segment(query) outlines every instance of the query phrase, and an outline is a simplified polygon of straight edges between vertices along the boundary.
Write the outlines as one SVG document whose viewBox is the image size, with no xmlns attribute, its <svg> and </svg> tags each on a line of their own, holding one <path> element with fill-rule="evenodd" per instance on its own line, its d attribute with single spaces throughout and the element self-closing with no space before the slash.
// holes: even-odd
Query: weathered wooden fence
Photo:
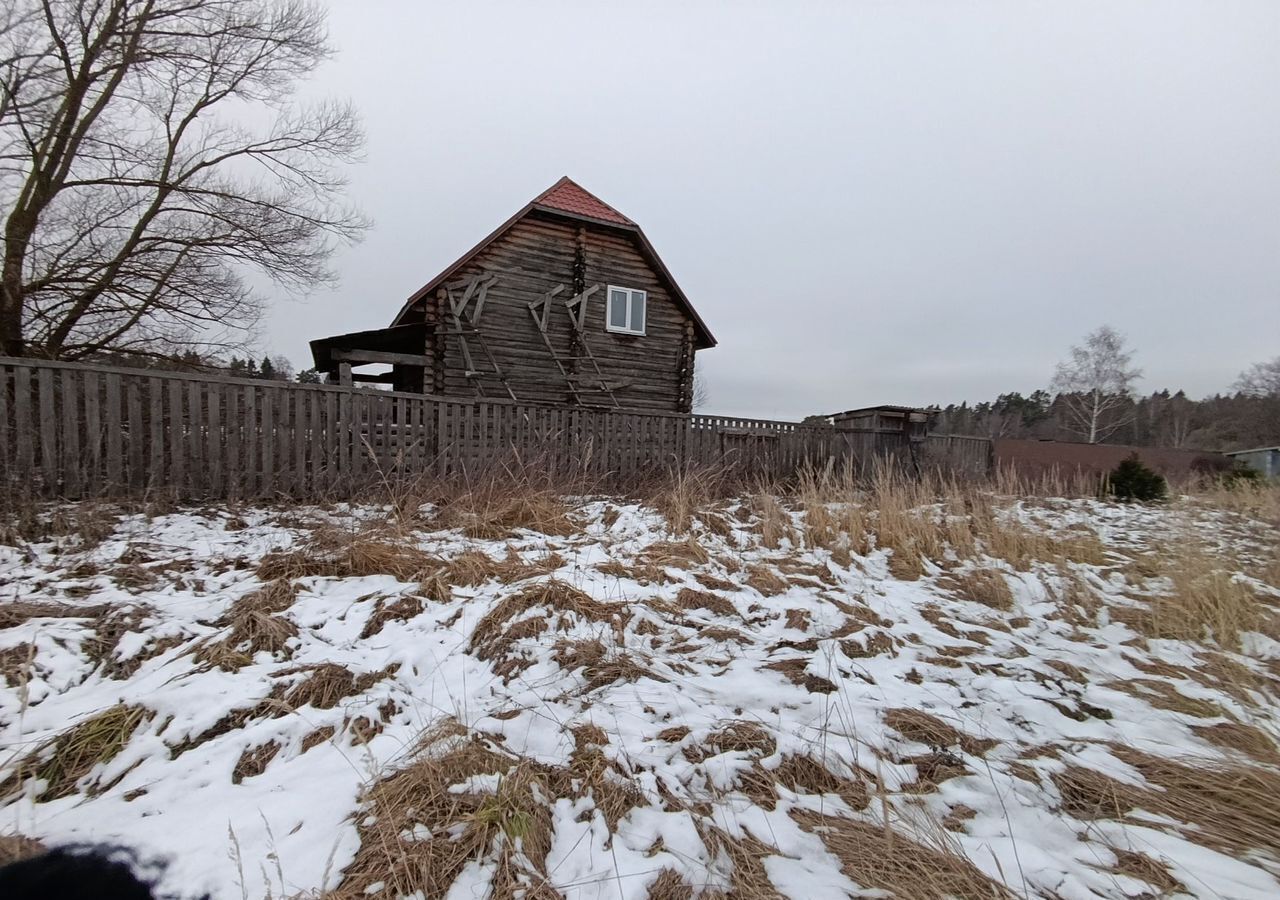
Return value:
<svg viewBox="0 0 1280 900">
<path fill-rule="evenodd" d="M 949 474 L 964 478 L 984 477 L 991 472 L 993 465 L 992 441 L 987 438 L 955 435 L 930 434 L 924 442 L 919 461 L 921 468 L 937 469 Z"/>
<path fill-rule="evenodd" d="M 767 478 L 788 476 L 804 464 L 866 464 L 879 455 L 909 456 L 904 436 L 767 420 L 543 406 L 496 400 L 471 400 L 324 385 L 310 385 L 0 357 L 0 477 L 6 489 L 56 497 L 172 495 L 190 499 L 333 496 L 405 474 L 451 477 L 517 462 L 536 466 L 552 477 L 582 476 L 616 482 L 635 481 L 676 466 L 717 466 Z"/>
<path fill-rule="evenodd" d="M 637 480 L 654 470 L 684 464 L 724 464 L 767 477 L 787 474 L 803 462 L 869 455 L 882 443 L 827 427 L 703 416 L 684 416 L 463 400 L 401 393 L 27 360 L 0 359 L 0 472 L 8 489 L 65 497 L 167 493 L 194 498 L 244 498 L 276 495 L 311 496 L 348 490 L 385 478 L 422 473 L 447 477 L 521 459 L 556 476 L 580 475 Z"/>
</svg>

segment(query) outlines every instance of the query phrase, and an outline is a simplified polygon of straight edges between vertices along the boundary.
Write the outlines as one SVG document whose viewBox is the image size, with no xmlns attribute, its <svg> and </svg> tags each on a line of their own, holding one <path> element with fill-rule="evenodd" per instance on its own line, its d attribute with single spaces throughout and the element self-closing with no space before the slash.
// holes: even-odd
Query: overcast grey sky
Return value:
<svg viewBox="0 0 1280 900">
<path fill-rule="evenodd" d="M 1225 389 L 1246 364 L 1280 355 L 1280 2 L 887 0 L 883 2 L 420 2 L 416 0 L 331 0 L 331 30 L 338 54 L 307 92 L 352 99 L 368 128 L 367 161 L 352 172 L 351 196 L 376 223 L 364 242 L 335 260 L 343 282 L 334 292 L 274 303 L 261 343 L 305 366 L 311 337 L 384 326 L 409 294 L 564 173 L 641 224 L 721 344 L 700 355 L 716 413 L 785 417 L 879 403 L 948 403 L 1044 387 L 1069 345 L 1103 322 L 1129 334 L 1144 372 L 1142 390 L 1184 387 L 1193 397 Z"/>
</svg>

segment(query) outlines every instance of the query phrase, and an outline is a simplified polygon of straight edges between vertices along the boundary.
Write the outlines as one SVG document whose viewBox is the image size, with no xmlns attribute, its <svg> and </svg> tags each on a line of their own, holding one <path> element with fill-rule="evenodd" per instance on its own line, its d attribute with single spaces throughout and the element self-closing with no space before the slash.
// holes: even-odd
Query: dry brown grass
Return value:
<svg viewBox="0 0 1280 900">
<path fill-rule="evenodd" d="M 562 639 L 553 647 L 553 660 L 568 673 L 580 669 L 585 682 L 583 693 L 589 693 L 601 687 L 621 681 L 633 682 L 645 678 L 660 682 L 667 682 L 666 678 L 656 673 L 650 662 L 640 660 L 626 650 L 608 647 L 599 639 L 591 639 L 572 641 Z"/>
<path fill-rule="evenodd" d="M 283 675 L 305 673 L 306 677 L 293 686 L 284 696 L 284 702 L 295 710 L 309 705 L 317 709 L 332 709 L 343 699 L 361 692 L 361 688 L 355 675 L 343 666 L 331 663 L 324 663 L 279 673 Z"/>
<path fill-rule="evenodd" d="M 773 549 L 779 548 L 783 540 L 795 541 L 796 535 L 790 515 L 773 491 L 761 491 L 750 496 L 750 505 L 757 518 L 757 526 L 763 546 Z"/>
<path fill-rule="evenodd" d="M 210 727 L 199 733 L 185 738 L 175 744 L 169 745 L 170 756 L 175 759 L 183 753 L 244 727 L 250 720 L 280 717 L 292 711 L 292 708 L 282 700 L 289 687 L 283 682 L 277 682 L 268 695 L 251 706 L 237 708 L 228 712 Z"/>
<path fill-rule="evenodd" d="M 993 558 L 1004 560 L 1017 571 L 1029 571 L 1037 563 L 1051 564 L 1062 561 L 1064 556 L 1058 540 L 1051 536 L 1007 517 L 1003 517 L 989 505 L 976 506 L 971 518 L 972 528 L 983 551 Z"/>
<path fill-rule="evenodd" d="M 939 585 L 954 591 L 963 599 L 977 602 L 997 610 L 1006 611 L 1012 609 L 1014 602 L 1013 593 L 1004 574 L 997 569 L 969 569 L 959 572 L 954 572 L 939 579 Z"/>
<path fill-rule="evenodd" d="M 281 745 L 275 741 L 268 742 L 251 748 L 246 748 L 242 753 L 233 770 L 232 779 L 233 784 L 240 784 L 245 778 L 254 777 L 262 774 L 281 749 Z"/>
<path fill-rule="evenodd" d="M 803 631 L 807 631 L 810 624 L 810 614 L 807 610 L 796 608 L 791 608 L 786 610 L 786 619 L 785 623 L 787 628 Z"/>
<path fill-rule="evenodd" d="M 1211 725 L 1191 726 L 1191 730 L 1199 737 L 1219 747 L 1245 754 L 1262 763 L 1280 767 L 1280 747 L 1274 737 L 1256 726 L 1235 722 L 1222 722 Z"/>
<path fill-rule="evenodd" d="M 36 649 L 34 644 L 27 642 L 8 647 L 0 650 L 0 676 L 8 687 L 19 687 L 29 682 L 36 655 Z"/>
<path fill-rule="evenodd" d="M 570 621 L 564 617 L 571 614 L 576 620 L 611 624 L 616 631 L 622 628 L 628 615 L 625 604 L 600 602 L 570 584 L 554 579 L 534 583 L 498 601 L 477 624 L 468 649 L 482 660 L 495 661 L 497 674 L 505 678 L 522 670 L 530 661 L 513 655 L 517 642 L 538 637 L 551 627 L 553 615 L 558 628 L 564 631 Z M 535 610 L 543 610 L 542 614 L 531 616 L 525 615 Z"/>
<path fill-rule="evenodd" d="M 559 492 L 551 487 L 493 479 L 487 479 L 467 490 L 455 493 L 442 504 L 433 523 L 438 527 L 461 530 L 469 539 L 496 540 L 506 538 L 521 529 L 548 535 L 566 536 L 576 533 L 579 527 L 571 518 L 568 507 Z"/>
<path fill-rule="evenodd" d="M 450 559 L 442 569 L 446 581 L 456 585 L 469 587 L 482 585 L 492 581 L 508 584 L 538 575 L 537 570 L 509 554 L 504 560 L 498 560 L 479 550 L 467 550 Z"/>
<path fill-rule="evenodd" d="M 718 595 L 689 588 L 683 588 L 678 593 L 676 603 L 682 609 L 691 611 L 701 609 L 723 617 L 737 617 L 737 610 L 733 603 L 727 599 Z"/>
<path fill-rule="evenodd" d="M 778 854 L 778 849 L 765 843 L 748 832 L 739 837 L 735 837 L 718 827 L 696 818 L 695 826 L 702 841 L 709 853 L 728 861 L 731 867 L 729 874 L 730 884 L 727 892 L 711 891 L 700 895 L 711 900 L 782 900 L 782 896 L 773 887 L 764 864 L 766 857 Z"/>
<path fill-rule="evenodd" d="M 708 735 L 699 749 L 707 756 L 729 752 L 745 752 L 757 757 L 771 756 L 777 749 L 776 741 L 770 732 L 758 723 L 748 720 L 734 720 L 726 723 Z"/>
<path fill-rule="evenodd" d="M 766 597 L 775 596 L 786 592 L 791 585 L 770 567 L 758 564 L 750 566 L 747 570 L 746 586 L 751 587 Z"/>
<path fill-rule="evenodd" d="M 647 893 L 647 900 L 691 900 L 694 896 L 694 888 L 679 873 L 672 869 L 666 868 L 661 871 L 656 879 L 649 885 Z"/>
<path fill-rule="evenodd" d="M 619 823 L 631 810 L 646 803 L 645 795 L 638 787 L 614 762 L 607 758 L 601 748 L 608 745 L 608 738 L 597 725 L 574 728 L 575 748 L 570 757 L 568 773 L 578 786 L 578 790 L 591 796 L 611 832 L 616 831 Z"/>
<path fill-rule="evenodd" d="M 420 597 L 408 595 L 399 597 L 389 602 L 380 596 L 376 601 L 374 610 L 361 632 L 360 637 L 363 641 L 380 633 L 385 625 L 393 621 L 407 621 L 421 614 L 424 610 L 424 604 Z"/>
<path fill-rule="evenodd" d="M 420 581 L 445 568 L 445 562 L 418 549 L 411 530 L 394 528 L 391 523 L 384 522 L 345 529 L 329 525 L 315 529 L 307 541 L 294 550 L 273 552 L 264 556 L 256 572 L 263 581 L 292 580 L 303 577 L 331 577 L 338 578 L 388 575 L 407 582 Z"/>
<path fill-rule="evenodd" d="M 329 725 L 314 729 L 305 735 L 301 743 L 301 752 L 305 753 L 315 747 L 328 742 L 332 739 L 336 732 L 336 727 Z"/>
<path fill-rule="evenodd" d="M 1255 765 L 1191 758 L 1174 759 L 1152 755 L 1129 747 L 1111 745 L 1112 753 L 1140 773 L 1149 786 L 1129 785 L 1093 769 L 1072 765 L 1053 776 L 1065 811 L 1080 819 L 1107 818 L 1120 820 L 1136 808 L 1190 825 L 1179 830 L 1186 839 L 1238 857 L 1256 849 L 1274 856 L 1280 849 L 1280 809 L 1273 800 L 1280 790 L 1280 772 Z"/>
<path fill-rule="evenodd" d="M 806 467 L 799 472 L 797 488 L 798 499 L 803 511 L 803 538 L 808 547 L 832 548 L 838 544 L 842 523 L 839 514 L 834 510 L 833 495 L 839 493 L 830 469 L 818 470 Z"/>
<path fill-rule="evenodd" d="M 696 469 L 681 468 L 671 470 L 653 486 L 646 500 L 666 519 L 671 533 L 677 535 L 687 534 L 697 518 L 705 515 L 714 498 L 721 492 L 723 475 L 710 469 Z"/>
<path fill-rule="evenodd" d="M 465 739 L 456 726 L 427 735 L 414 761 L 399 771 L 370 785 L 364 799 L 371 814 L 360 823 L 361 846 L 334 896 L 342 900 L 366 897 L 370 885 L 381 882 L 389 895 L 443 897 L 468 862 L 483 856 L 494 859 L 498 867 L 491 885 L 494 897 L 512 897 L 521 888 L 529 898 L 556 897 L 546 879 L 545 860 L 551 846 L 552 820 L 547 799 L 562 794 L 551 782 L 555 774 L 529 761 L 520 759 L 477 739 Z M 457 787 L 483 775 L 500 777 L 495 792 Z"/>
<path fill-rule="evenodd" d="M 850 659 L 861 659 L 886 654 L 896 657 L 896 643 L 890 633 L 884 631 L 876 630 L 861 636 L 861 640 L 846 639 L 840 642 L 841 651 Z"/>
<path fill-rule="evenodd" d="M 197 646 L 194 655 L 197 663 L 234 672 L 251 661 L 253 653 L 266 652 L 278 657 L 290 655 L 290 642 L 299 635 L 297 625 L 280 614 L 292 606 L 297 594 L 296 586 L 286 579 L 278 578 L 263 588 L 238 598 L 224 616 L 217 621 L 216 625 L 231 629 L 222 640 L 208 640 Z"/>
<path fill-rule="evenodd" d="M 707 563 L 711 557 L 706 549 L 692 536 L 681 541 L 658 542 L 651 545 L 639 556 L 638 561 L 642 566 L 686 568 Z"/>
<path fill-rule="evenodd" d="M 807 672 L 810 660 L 806 657 L 794 657 L 792 658 L 766 663 L 764 668 L 780 672 L 785 675 L 792 684 L 802 687 L 810 693 L 835 693 L 839 688 L 829 679 Z"/>
<path fill-rule="evenodd" d="M 1185 892 L 1185 888 L 1177 879 L 1172 876 L 1167 866 L 1158 862 L 1143 852 L 1111 847 L 1117 861 L 1107 870 L 1113 873 L 1138 879 L 1156 887 L 1162 895 Z"/>
<path fill-rule="evenodd" d="M 861 810 L 869 806 L 870 796 L 867 782 L 859 775 L 851 778 L 832 772 L 826 765 L 810 756 L 800 755 L 787 755 L 771 774 L 778 784 L 798 793 L 823 794 L 834 794 L 842 798 L 851 809 Z"/>
<path fill-rule="evenodd" d="M 1188 491 L 1193 503 L 1202 504 L 1235 513 L 1275 525 L 1280 525 L 1280 488 L 1275 482 L 1243 483 L 1227 486 L 1220 481 L 1210 481 L 1190 486 Z"/>
<path fill-rule="evenodd" d="M 1129 694 L 1148 703 L 1155 708 L 1168 710 L 1185 716 L 1208 719 L 1229 717 L 1226 710 L 1219 704 L 1211 700 L 1191 697 L 1181 692 L 1171 682 L 1161 679 L 1132 678 L 1107 682 L 1104 686 Z"/>
<path fill-rule="evenodd" d="M 1241 632 L 1257 630 L 1264 627 L 1265 612 L 1256 591 L 1233 573 L 1222 569 L 1217 561 L 1196 548 L 1184 548 L 1167 571 L 1172 589 L 1151 596 L 1148 601 L 1149 616 L 1139 622 L 1148 636 L 1193 641 L 1213 640 L 1226 649 L 1238 649 Z"/>
<path fill-rule="evenodd" d="M 44 783 L 36 801 L 43 802 L 69 796 L 81 789 L 80 784 L 96 767 L 107 763 L 121 752 L 137 730 L 152 714 L 145 707 L 120 703 L 85 719 L 38 746 L 19 762 L 14 771 L 0 787 L 0 797 L 7 798 L 21 789 L 26 780 L 33 777 Z M 111 786 L 96 780 L 84 787 L 90 795 Z"/>
<path fill-rule="evenodd" d="M 591 798 L 612 831 L 631 809 L 647 801 L 637 786 L 604 754 L 609 738 L 597 726 L 585 725 L 573 729 L 575 748 L 566 767 L 554 767 L 519 758 L 447 720 L 424 735 L 408 766 L 370 785 L 364 797 L 369 814 L 360 823 L 361 847 L 334 896 L 340 900 L 366 897 L 370 885 L 380 881 L 390 895 L 444 896 L 465 866 L 472 860 L 487 859 L 496 864 L 489 890 L 494 898 L 545 900 L 562 896 L 549 883 L 545 866 L 553 832 L 551 806 L 557 798 Z M 496 789 L 478 788 L 475 780 L 496 777 Z"/>
<path fill-rule="evenodd" d="M 694 578 L 701 586 L 709 590 L 735 592 L 739 590 L 739 586 L 733 582 L 715 575 L 704 573 L 695 573 Z"/>
<path fill-rule="evenodd" d="M 986 876 L 966 858 L 955 844 L 948 845 L 939 835 L 945 833 L 939 825 L 938 835 L 930 835 L 930 845 L 901 833 L 891 827 L 826 816 L 811 812 L 792 812 L 792 817 L 805 829 L 819 835 L 827 847 L 840 861 L 843 872 L 860 886 L 888 891 L 895 897 L 924 900 L 989 900 L 1015 896 L 1006 887 Z"/>
<path fill-rule="evenodd" d="M 96 618 L 109 610 L 107 605 L 79 606 L 72 604 L 38 601 L 7 600 L 0 604 L 0 629 L 16 627 L 36 618 Z"/>
<path fill-rule="evenodd" d="M 111 505 L 92 500 L 69 503 L 37 503 L 21 496 L 16 485 L 10 484 L 6 490 L 6 496 L 0 500 L 0 543 L 18 546 L 27 543 L 39 543 L 70 538 L 75 541 L 75 550 L 88 550 L 96 547 L 113 534 L 123 511 Z"/>
<path fill-rule="evenodd" d="M 908 740 L 940 749 L 959 747 L 967 753 L 980 756 L 997 744 L 994 740 L 973 737 L 930 714 L 920 710 L 905 708 L 896 708 L 887 711 L 884 716 L 885 723 Z"/>
<path fill-rule="evenodd" d="M 692 732 L 687 726 L 680 725 L 666 728 L 656 734 L 656 739 L 670 743 L 679 743 Z"/>
</svg>

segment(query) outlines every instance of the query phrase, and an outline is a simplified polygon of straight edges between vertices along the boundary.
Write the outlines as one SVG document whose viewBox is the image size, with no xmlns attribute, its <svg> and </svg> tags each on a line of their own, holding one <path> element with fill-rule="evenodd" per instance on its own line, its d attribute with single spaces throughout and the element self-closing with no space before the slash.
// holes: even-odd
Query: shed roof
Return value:
<svg viewBox="0 0 1280 900">
<path fill-rule="evenodd" d="M 833 417 L 857 415 L 858 414 L 881 413 L 928 413 L 927 409 L 923 408 L 893 405 L 879 405 L 847 410 L 830 414 Z"/>
<path fill-rule="evenodd" d="M 640 227 L 627 217 L 565 176 L 532 200 L 470 250 L 410 296 L 395 317 L 391 326 L 399 326 L 416 303 L 434 291 L 519 221 L 532 213 L 537 212 L 603 225 L 630 234 L 636 240 L 642 254 L 666 283 L 676 304 L 690 316 L 695 328 L 695 347 L 705 349 L 716 345 L 716 340 L 660 258 Z"/>
<path fill-rule="evenodd" d="M 1258 447 L 1245 450 L 1231 451 L 1223 452 L 1227 456 L 1234 456 L 1265 452 L 1280 452 L 1280 446 L 1272 446 L 1268 447 Z"/>
<path fill-rule="evenodd" d="M 337 368 L 332 356 L 333 350 L 358 350 L 421 353 L 428 327 L 422 322 L 337 335 L 310 341 L 310 346 L 316 370 L 330 372 Z"/>
</svg>

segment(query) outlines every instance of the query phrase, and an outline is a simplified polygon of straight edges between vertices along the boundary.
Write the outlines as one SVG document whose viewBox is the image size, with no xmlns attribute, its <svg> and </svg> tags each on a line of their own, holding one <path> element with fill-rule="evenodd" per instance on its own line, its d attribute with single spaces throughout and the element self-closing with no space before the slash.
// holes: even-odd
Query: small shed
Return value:
<svg viewBox="0 0 1280 900">
<path fill-rule="evenodd" d="M 1274 446 L 1225 453 L 1228 457 L 1261 473 L 1266 479 L 1280 479 L 1280 446 Z"/>
<path fill-rule="evenodd" d="M 928 409 L 890 405 L 881 405 L 848 410 L 833 414 L 828 417 L 835 427 L 845 429 L 905 434 L 910 439 L 916 441 L 924 440 L 928 432 L 929 413 Z"/>
</svg>

